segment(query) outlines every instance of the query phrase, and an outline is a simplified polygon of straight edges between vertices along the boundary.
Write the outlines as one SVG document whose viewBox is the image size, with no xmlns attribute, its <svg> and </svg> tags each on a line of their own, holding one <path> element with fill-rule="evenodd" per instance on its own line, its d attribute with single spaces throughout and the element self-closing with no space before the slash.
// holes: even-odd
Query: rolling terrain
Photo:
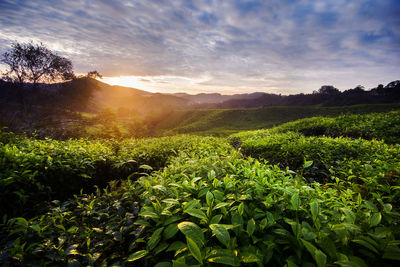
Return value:
<svg viewBox="0 0 400 267">
<path fill-rule="evenodd" d="M 0 225 L 0 263 L 8 265 L 107 265 L 178 266 L 204 265 L 209 266 L 252 266 L 256 265 L 291 266 L 398 266 L 400 259 L 400 211 L 399 140 L 400 132 L 399 111 L 359 115 L 344 115 L 337 117 L 317 117 L 290 122 L 270 129 L 240 132 L 225 138 L 182 135 L 158 138 L 111 140 L 72 139 L 64 141 L 29 138 L 4 131 L 0 131 L 0 185 L 3 191 L 0 197 L 2 218 Z"/>
<path fill-rule="evenodd" d="M 238 131 L 249 130 L 253 130 L 273 127 L 289 121 L 316 116 L 337 116 L 343 114 L 365 114 L 375 112 L 385 112 L 400 109 L 400 104 L 378 104 L 376 105 L 361 105 L 333 107 L 311 106 L 287 106 L 267 107 L 247 109 L 226 109 L 184 110 L 177 110 L 170 113 L 156 126 L 156 133 L 159 135 L 168 135 L 180 133 L 189 133 L 203 135 L 214 135 L 225 136 Z"/>
</svg>

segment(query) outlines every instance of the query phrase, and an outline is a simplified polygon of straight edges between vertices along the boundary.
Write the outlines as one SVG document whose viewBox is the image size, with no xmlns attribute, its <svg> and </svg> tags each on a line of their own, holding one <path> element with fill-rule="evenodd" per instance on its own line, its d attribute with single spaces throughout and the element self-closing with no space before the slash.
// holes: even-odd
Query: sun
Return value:
<svg viewBox="0 0 400 267">
<path fill-rule="evenodd" d="M 103 77 L 102 81 L 111 85 L 118 85 L 123 86 L 136 88 L 141 89 L 145 89 L 143 85 L 143 82 L 140 81 L 141 77 L 133 76 L 117 76 L 113 77 Z"/>
</svg>

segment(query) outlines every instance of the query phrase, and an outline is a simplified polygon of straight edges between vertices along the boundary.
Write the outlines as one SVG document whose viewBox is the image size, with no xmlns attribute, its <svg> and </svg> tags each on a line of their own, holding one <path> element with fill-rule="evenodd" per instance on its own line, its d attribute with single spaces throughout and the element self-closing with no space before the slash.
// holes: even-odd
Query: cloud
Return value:
<svg viewBox="0 0 400 267">
<path fill-rule="evenodd" d="M 2 0 L 0 4 L 0 52 L 7 50 L 11 41 L 41 41 L 52 49 L 72 60 L 76 71 L 84 73 L 95 68 L 105 76 L 139 76 L 152 81 L 152 77 L 182 77 L 191 81 L 180 84 L 174 80 L 162 81 L 160 90 L 173 90 L 174 82 L 181 91 L 185 85 L 188 92 L 193 91 L 221 90 L 232 93 L 245 91 L 262 90 L 286 93 L 301 92 L 310 92 L 327 82 L 344 90 L 361 83 L 367 87 L 399 79 L 400 70 L 400 2 L 396 0 L 357 0 L 353 1 L 339 0 L 322 1 L 292 0 L 279 1 L 241 0 L 224 1 L 218 0 L 186 1 L 182 0 L 134 1 L 41 0 L 33 1 L 18 0 L 14 1 Z M 170 87 L 162 87 L 166 81 Z"/>
</svg>

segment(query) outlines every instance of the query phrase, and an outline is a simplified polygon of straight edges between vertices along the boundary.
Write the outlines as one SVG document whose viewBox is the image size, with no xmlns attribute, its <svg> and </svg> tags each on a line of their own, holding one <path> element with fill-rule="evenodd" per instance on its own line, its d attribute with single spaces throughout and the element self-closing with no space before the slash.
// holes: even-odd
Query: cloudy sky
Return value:
<svg viewBox="0 0 400 267">
<path fill-rule="evenodd" d="M 333 85 L 342 90 L 353 88 L 360 84 L 368 88 L 400 79 L 400 0 L 327 0 L 323 1 L 291 0 L 270 1 L 208 0 L 156 0 L 152 1 L 94 0 L 0 0 L 0 53 L 5 52 L 13 41 L 25 42 L 29 41 L 42 42 L 51 49 L 72 60 L 75 72 L 82 73 L 95 69 L 105 76 L 105 82 L 125 85 L 151 91 L 197 93 L 202 92 L 241 93 L 258 91 L 287 94 L 314 91 L 324 84 Z"/>
</svg>

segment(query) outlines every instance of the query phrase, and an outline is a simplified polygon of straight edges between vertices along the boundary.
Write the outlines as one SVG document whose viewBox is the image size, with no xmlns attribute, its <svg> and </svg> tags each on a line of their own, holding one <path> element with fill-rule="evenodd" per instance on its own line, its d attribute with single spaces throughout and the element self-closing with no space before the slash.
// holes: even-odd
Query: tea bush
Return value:
<svg viewBox="0 0 400 267">
<path fill-rule="evenodd" d="M 378 139 L 390 144 L 400 143 L 400 111 L 391 111 L 393 112 L 381 113 L 376 113 L 360 115 L 359 114 L 347 115 L 342 115 L 334 118 L 318 117 L 303 119 L 292 122 L 286 123 L 275 128 L 274 131 L 279 132 L 285 132 L 292 131 L 301 133 L 307 136 L 319 136 L 324 135 L 332 137 L 338 137 L 343 136 L 348 137 L 370 139 Z"/>
<path fill-rule="evenodd" d="M 0 143 L 0 188 L 2 193 L 0 197 L 0 204 L 3 213 L 13 215 L 34 214 L 36 210 L 42 210 L 46 207 L 42 201 L 55 199 L 64 200 L 83 189 L 89 193 L 95 185 L 103 188 L 110 180 L 123 179 L 136 172 L 143 172 L 138 168 L 142 165 L 148 165 L 155 169 L 163 167 L 171 156 L 176 155 L 180 150 L 193 151 L 200 153 L 208 153 L 205 147 L 231 149 L 228 144 L 221 142 L 216 138 L 201 138 L 193 136 L 178 136 L 171 138 L 133 139 L 122 141 L 98 141 L 80 140 L 58 141 L 49 139 L 39 140 L 24 138 L 18 138 L 11 142 Z M 29 208 L 38 204 L 34 209 Z"/>
<path fill-rule="evenodd" d="M 253 138 L 246 134 L 249 139 L 241 140 L 241 152 L 245 155 L 264 159 L 273 164 L 278 164 L 283 167 L 288 167 L 292 170 L 302 173 L 310 182 L 315 181 L 322 183 L 340 183 L 344 186 L 350 186 L 359 185 L 364 194 L 369 194 L 376 192 L 392 197 L 395 202 L 400 204 L 400 196 L 397 192 L 397 186 L 399 185 L 400 171 L 400 145 L 387 145 L 381 141 L 343 138 L 317 137 L 306 137 L 298 133 L 289 132 L 287 133 L 271 133 L 270 135 L 262 137 L 256 131 Z M 303 166 L 304 160 L 313 160 L 313 165 L 309 168 L 303 171 Z M 235 135 L 236 138 L 241 135 Z"/>
<path fill-rule="evenodd" d="M 2 201 L 8 208 L 15 207 L 14 219 L 3 216 L 0 228 L 0 263 L 7 265 L 34 265 L 147 266 L 300 266 L 398 266 L 400 261 L 400 146 L 384 136 L 381 141 L 342 137 L 313 136 L 327 133 L 307 134 L 300 124 L 293 123 L 272 129 L 234 134 L 229 139 L 183 136 L 137 140 L 109 141 L 70 140 L 64 142 L 5 136 L 1 139 L 0 154 Z M 45 199 L 50 206 L 48 210 L 35 208 L 34 217 L 28 218 L 21 213 L 32 203 L 43 205 Z M 377 138 L 382 132 L 376 125 L 389 125 L 380 121 L 394 119 L 389 115 L 372 122 L 371 138 Z M 87 190 L 70 198 L 68 195 L 97 185 L 97 190 Z M 354 119 L 348 119 L 350 128 L 354 129 Z M 311 128 L 319 121 L 308 120 Z M 63 193 L 66 201 L 56 201 Z M 399 124 L 393 120 L 395 129 Z M 366 128 L 359 131 L 365 135 Z M 109 187 L 100 188 L 108 182 Z"/>
<path fill-rule="evenodd" d="M 89 196 L 81 196 L 55 207 L 48 213 L 28 221 L 22 218 L 11 219 L 7 224 L 10 235 L 14 239 L 9 249 L 15 263 L 22 262 L 61 264 L 124 265 L 130 263 L 145 266 L 179 266 L 204 265 L 213 266 L 266 265 L 281 266 L 310 265 L 325 266 L 334 264 L 342 266 L 364 266 L 376 264 L 395 267 L 400 255 L 399 207 L 381 198 L 367 198 L 349 188 L 344 189 L 334 185 L 328 187 L 315 183 L 310 184 L 299 174 L 252 158 L 242 159 L 238 153 L 214 153 L 204 156 L 193 153 L 181 153 L 165 168 L 142 177 L 134 184 L 129 180 L 122 181 L 120 186 L 116 186 Z M 305 162 L 303 168 L 309 168 L 312 162 Z"/>
</svg>

